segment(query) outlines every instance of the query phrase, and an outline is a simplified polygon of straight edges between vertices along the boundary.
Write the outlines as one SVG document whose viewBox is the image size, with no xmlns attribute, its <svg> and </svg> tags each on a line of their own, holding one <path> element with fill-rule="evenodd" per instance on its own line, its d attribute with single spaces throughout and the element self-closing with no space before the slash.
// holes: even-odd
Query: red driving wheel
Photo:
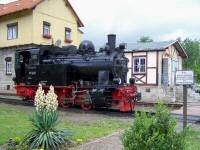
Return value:
<svg viewBox="0 0 200 150">
<path fill-rule="evenodd" d="M 62 102 L 60 102 L 60 106 L 64 108 L 70 108 L 72 105 L 68 103 Z"/>
<path fill-rule="evenodd" d="M 86 111 L 91 110 L 92 109 L 92 105 L 90 104 L 81 104 L 81 108 Z"/>
</svg>

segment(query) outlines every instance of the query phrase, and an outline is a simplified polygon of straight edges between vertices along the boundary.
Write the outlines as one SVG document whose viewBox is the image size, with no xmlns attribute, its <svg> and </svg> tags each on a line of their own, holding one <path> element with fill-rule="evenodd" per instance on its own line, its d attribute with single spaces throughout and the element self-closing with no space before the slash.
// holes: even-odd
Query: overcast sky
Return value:
<svg viewBox="0 0 200 150">
<path fill-rule="evenodd" d="M 155 41 L 164 41 L 177 39 L 179 36 L 183 39 L 187 37 L 194 39 L 200 39 L 200 0 L 69 0 L 73 6 L 83 22 L 85 26 L 82 30 L 84 31 L 84 39 L 88 39 L 94 41 L 95 45 L 99 46 L 104 44 L 106 40 L 106 35 L 109 33 L 116 33 L 118 37 L 118 42 L 125 42 L 132 43 L 137 41 L 142 35 L 149 36 Z M 10 0 L 0 0 L 5 2 Z"/>
</svg>

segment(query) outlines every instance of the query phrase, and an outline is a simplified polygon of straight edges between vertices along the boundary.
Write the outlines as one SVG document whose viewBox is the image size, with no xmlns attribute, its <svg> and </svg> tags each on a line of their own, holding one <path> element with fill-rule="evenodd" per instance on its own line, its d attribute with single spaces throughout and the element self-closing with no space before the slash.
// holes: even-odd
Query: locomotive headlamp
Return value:
<svg viewBox="0 0 200 150">
<path fill-rule="evenodd" d="M 113 81 L 114 84 L 116 84 L 120 85 L 121 83 L 121 78 L 114 78 Z"/>
</svg>

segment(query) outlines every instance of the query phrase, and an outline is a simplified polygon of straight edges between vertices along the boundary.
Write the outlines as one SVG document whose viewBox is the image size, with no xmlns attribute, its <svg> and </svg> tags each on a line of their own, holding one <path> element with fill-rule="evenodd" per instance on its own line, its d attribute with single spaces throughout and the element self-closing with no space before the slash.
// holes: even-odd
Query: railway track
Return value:
<svg viewBox="0 0 200 150">
<path fill-rule="evenodd" d="M 0 97 L 0 103 L 3 103 L 15 105 L 31 106 L 34 106 L 32 105 L 34 104 L 29 101 L 24 101 L 19 99 L 9 98 L 4 97 Z"/>
<path fill-rule="evenodd" d="M 59 108 L 59 111 L 67 111 L 75 113 L 81 113 L 94 114 L 92 113 L 110 116 L 121 117 L 128 117 L 126 118 L 134 117 L 134 113 L 136 112 L 140 113 L 142 111 L 138 110 L 137 110 L 133 112 L 127 112 L 123 113 L 118 111 L 113 110 L 103 109 L 87 111 L 85 111 L 80 109 L 74 108 L 63 109 L 65 108 Z M 18 99 L 14 98 L 0 97 L 0 103 L 2 103 L 14 105 L 19 105 L 33 107 L 33 102 L 31 101 L 25 101 Z M 196 116 L 188 115 L 187 122 L 193 124 L 199 124 L 200 126 L 200 116 Z M 184 121 L 183 120 L 183 116 L 178 114 L 172 114 L 172 116 L 180 122 Z M 146 111 L 146 113 L 153 115 L 156 113 L 151 111 Z"/>
</svg>

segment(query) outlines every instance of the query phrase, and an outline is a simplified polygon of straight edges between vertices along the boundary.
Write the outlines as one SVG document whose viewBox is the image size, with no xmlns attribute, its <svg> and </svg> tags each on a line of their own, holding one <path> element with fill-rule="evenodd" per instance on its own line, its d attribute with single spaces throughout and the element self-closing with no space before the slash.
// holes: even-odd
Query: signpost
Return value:
<svg viewBox="0 0 200 150">
<path fill-rule="evenodd" d="M 176 71 L 175 77 L 175 81 L 176 85 L 183 85 L 183 130 L 187 125 L 187 89 L 188 85 L 190 85 L 194 84 L 194 72 L 192 71 Z"/>
<path fill-rule="evenodd" d="M 175 79 L 176 83 L 176 85 L 190 85 L 194 84 L 194 72 L 192 71 L 176 71 Z"/>
</svg>

